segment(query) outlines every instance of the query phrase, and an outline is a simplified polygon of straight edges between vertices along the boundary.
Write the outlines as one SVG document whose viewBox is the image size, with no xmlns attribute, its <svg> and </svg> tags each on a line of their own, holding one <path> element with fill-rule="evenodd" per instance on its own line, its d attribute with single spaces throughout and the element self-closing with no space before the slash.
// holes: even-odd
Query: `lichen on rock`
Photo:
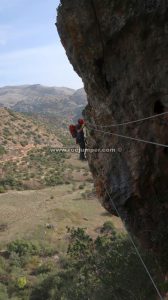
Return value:
<svg viewBox="0 0 168 300">
<path fill-rule="evenodd" d="M 168 2 L 164 0 L 70 0 L 62 0 L 58 11 L 57 26 L 60 37 L 70 62 L 83 81 L 88 97 L 88 104 L 84 112 L 88 130 L 88 142 L 89 148 L 116 148 L 116 153 L 90 153 L 88 157 L 90 168 L 92 172 L 98 196 L 105 209 L 116 215 L 110 196 L 125 220 L 128 227 L 139 239 L 144 246 L 155 251 L 161 263 L 163 269 L 167 270 L 168 266 L 165 262 L 168 254 L 168 186 L 167 182 L 168 174 L 168 152 L 167 148 L 125 139 L 95 130 L 102 127 L 97 126 L 107 126 L 143 118 L 168 111 Z M 107 127 L 102 129 L 104 131 L 168 145 L 168 115 L 156 117 L 157 118 L 125 126 Z M 123 151 L 118 151 L 121 147 Z"/>
</svg>

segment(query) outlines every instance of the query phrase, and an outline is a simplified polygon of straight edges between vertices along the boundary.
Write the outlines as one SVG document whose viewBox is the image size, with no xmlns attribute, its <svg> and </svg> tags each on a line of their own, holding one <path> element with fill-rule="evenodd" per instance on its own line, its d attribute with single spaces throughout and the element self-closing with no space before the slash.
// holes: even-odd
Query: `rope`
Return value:
<svg viewBox="0 0 168 300">
<path fill-rule="evenodd" d="M 115 134 L 115 133 L 108 132 L 101 130 L 90 127 L 88 127 L 88 128 L 93 130 L 97 132 L 104 133 L 106 134 L 115 136 L 123 138 L 130 140 L 132 140 L 145 143 L 154 145 L 162 147 L 168 148 L 168 145 L 163 144 L 155 142 L 153 142 L 137 138 L 135 138 L 119 134 Z"/>
<path fill-rule="evenodd" d="M 136 253 L 140 260 L 156 291 L 160 299 L 160 300 L 164 300 L 154 280 L 139 251 L 131 235 L 127 229 L 125 223 L 120 214 L 116 206 L 105 186 L 106 193 L 107 193 L 116 212 L 118 216 L 121 220 L 125 228 L 128 233 L 128 236 L 136 252 Z M 101 128 L 116 127 L 123 126 L 140 122 L 162 116 L 167 114 L 168 112 L 163 113 L 144 118 L 133 121 L 123 122 L 125 123 L 114 124 L 102 126 L 103 125 L 94 125 L 97 127 Z M 112 135 L 127 139 L 136 141 L 164 147 L 168 148 L 168 145 L 166 145 L 149 141 L 144 140 L 142 139 L 134 138 L 118 134 L 116 134 L 108 132 L 94 128 L 90 127 L 90 129 L 106 134 Z M 92 0 L 93 9 L 95 14 L 96 20 L 97 21 L 100 38 L 102 45 L 103 52 L 103 56 L 104 58 L 105 50 L 104 42 L 103 40 L 100 26 L 96 10 L 94 3 L 94 0 Z M 89 123 L 86 124 L 93 126 L 94 126 L 93 124 Z"/>
<path fill-rule="evenodd" d="M 118 216 L 121 220 L 128 234 L 129 239 L 133 246 L 136 252 L 136 253 L 140 260 L 144 268 L 152 283 L 160 299 L 160 300 L 164 300 L 155 282 L 142 257 L 139 250 L 138 249 L 131 235 L 128 230 L 124 221 L 121 216 L 119 211 L 116 206 L 113 200 L 105 186 L 104 187 L 106 192 L 109 197 L 112 204 Z"/>
<path fill-rule="evenodd" d="M 160 299 L 160 300 L 164 300 L 153 278 L 144 261 L 137 247 L 136 246 L 132 237 L 127 229 L 125 224 L 121 217 L 119 212 L 115 204 L 105 186 L 106 193 L 108 194 L 108 195 L 117 214 L 121 220 L 125 228 L 128 233 L 128 236 L 143 266 L 153 285 Z M 137 141 L 151 144 L 168 148 L 168 145 L 161 144 L 143 140 L 142 139 L 138 139 L 122 135 L 111 133 L 100 130 L 93 128 L 90 127 L 90 129 L 107 134 L 108 134 L 124 138 Z M 133 121 L 117 124 L 105 125 L 107 126 L 96 125 L 96 127 L 106 128 L 109 127 L 114 127 L 127 125 L 140 122 L 160 116 L 167 114 L 168 112 L 164 112 L 166 113 L 159 114 L 149 117 Z M 96 19 L 100 36 L 101 44 L 102 42 L 103 56 L 104 56 L 105 49 L 104 42 L 102 36 L 100 25 L 98 19 L 96 9 L 94 4 L 94 0 L 91 0 Z M 88 123 L 89 125 L 94 126 L 93 124 Z"/>
<path fill-rule="evenodd" d="M 153 285 L 153 286 L 157 293 L 160 299 L 160 300 L 164 300 L 152 276 L 139 251 L 131 235 L 127 229 L 126 225 L 120 214 L 120 213 L 115 204 L 113 200 L 105 186 L 104 187 L 106 192 L 109 197 L 112 204 L 118 216 L 121 220 L 128 234 L 129 239 L 135 250 L 137 255 L 143 266 L 147 274 Z M 127 139 L 154 145 L 168 148 L 168 145 L 158 143 L 144 140 L 142 139 L 134 138 L 127 136 L 108 132 L 90 127 L 90 129 L 106 134 L 112 135 Z M 142 121 L 153 118 L 158 116 L 158 115 L 154 115 L 156 116 L 153 116 L 139 120 L 129 122 L 116 125 L 112 125 L 108 127 L 117 126 L 125 125 Z M 168 112 L 161 114 L 160 113 L 159 116 L 167 113 Z M 106 127 L 105 125 L 104 127 Z"/>
<path fill-rule="evenodd" d="M 164 112 L 164 113 L 153 115 L 149 117 L 144 118 L 132 121 L 130 121 L 122 123 L 108 125 L 104 125 L 103 127 L 103 125 L 99 125 L 95 124 L 96 127 L 106 128 L 111 127 L 115 127 L 127 125 L 140 122 L 151 119 L 155 119 L 154 118 L 168 114 L 168 112 Z M 88 123 L 86 123 L 92 126 L 94 126 L 94 124 Z"/>
</svg>

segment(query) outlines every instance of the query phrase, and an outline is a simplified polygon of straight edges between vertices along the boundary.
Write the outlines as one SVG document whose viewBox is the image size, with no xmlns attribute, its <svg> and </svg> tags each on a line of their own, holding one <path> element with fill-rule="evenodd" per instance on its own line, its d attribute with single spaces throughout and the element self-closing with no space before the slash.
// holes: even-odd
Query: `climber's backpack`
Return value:
<svg viewBox="0 0 168 300">
<path fill-rule="evenodd" d="M 75 125 L 70 125 L 69 128 L 69 130 L 73 138 L 76 138 L 77 136 L 77 130 Z"/>
</svg>

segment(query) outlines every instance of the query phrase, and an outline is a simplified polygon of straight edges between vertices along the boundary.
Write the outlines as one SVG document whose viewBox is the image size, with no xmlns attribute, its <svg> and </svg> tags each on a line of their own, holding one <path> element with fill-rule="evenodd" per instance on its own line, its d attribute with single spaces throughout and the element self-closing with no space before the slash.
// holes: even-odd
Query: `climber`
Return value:
<svg viewBox="0 0 168 300">
<path fill-rule="evenodd" d="M 79 144 L 80 148 L 80 154 L 79 159 L 81 160 L 85 160 L 85 140 L 84 129 L 83 131 L 85 124 L 83 119 L 79 119 L 77 124 L 76 125 L 72 125 L 72 123 L 69 127 L 69 130 L 72 136 L 72 137 L 76 139 L 76 144 Z"/>
<path fill-rule="evenodd" d="M 84 160 L 86 159 L 85 156 L 85 140 L 84 129 L 83 131 L 85 124 L 83 119 L 79 119 L 78 122 L 77 126 L 76 124 L 77 135 L 76 139 L 76 143 L 79 144 L 80 148 L 80 154 L 79 158 L 80 160 Z"/>
</svg>

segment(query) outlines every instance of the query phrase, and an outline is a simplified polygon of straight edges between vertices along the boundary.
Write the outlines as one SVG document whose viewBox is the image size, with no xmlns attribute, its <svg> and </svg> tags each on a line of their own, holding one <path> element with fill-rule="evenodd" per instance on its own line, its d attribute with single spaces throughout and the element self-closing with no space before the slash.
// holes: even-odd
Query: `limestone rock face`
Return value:
<svg viewBox="0 0 168 300">
<path fill-rule="evenodd" d="M 104 133 L 102 131 L 113 133 L 168 145 L 168 115 L 162 115 L 154 119 L 122 126 L 100 128 L 100 126 L 107 126 L 143 118 L 168 111 L 168 0 L 163 0 L 62 0 L 58 11 L 57 26 L 60 37 L 69 59 L 75 70 L 83 80 L 88 97 L 88 104 L 84 113 L 88 130 L 88 142 L 89 148 L 114 148 L 116 152 L 110 153 L 90 153 L 88 156 L 90 168 L 92 172 L 98 196 L 103 206 L 113 214 L 117 214 L 113 204 L 113 201 L 129 228 L 140 240 L 143 245 L 156 252 L 161 262 L 165 267 L 165 259 L 168 253 L 168 148 L 131 140 Z"/>
</svg>

